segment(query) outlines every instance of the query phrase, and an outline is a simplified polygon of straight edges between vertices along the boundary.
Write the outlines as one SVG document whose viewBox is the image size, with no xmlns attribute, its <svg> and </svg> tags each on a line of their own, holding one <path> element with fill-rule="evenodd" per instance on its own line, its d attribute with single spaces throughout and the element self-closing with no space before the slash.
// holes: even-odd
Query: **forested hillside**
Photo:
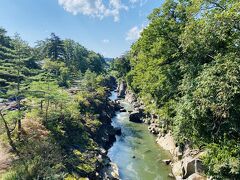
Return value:
<svg viewBox="0 0 240 180">
<path fill-rule="evenodd" d="M 225 0 L 205 0 L 195 1 L 181 0 L 177 1 L 167 0 L 160 8 L 155 9 L 149 16 L 149 23 L 147 27 L 143 29 L 141 36 L 137 42 L 133 44 L 129 53 L 124 57 L 115 59 L 111 66 L 116 77 L 126 80 L 129 88 L 141 98 L 145 106 L 145 111 L 159 116 L 165 132 L 171 131 L 180 147 L 185 144 L 191 142 L 194 148 L 198 148 L 207 152 L 202 158 L 207 168 L 206 173 L 216 179 L 240 179 L 240 173 L 240 75 L 240 2 L 236 0 L 229 1 Z"/>
<path fill-rule="evenodd" d="M 31 47 L 17 35 L 12 38 L 8 37 L 5 30 L 1 28 L 0 31 L 0 179 L 18 180 L 35 179 L 73 179 L 83 177 L 90 177 L 95 178 L 105 162 L 104 161 L 105 151 L 103 148 L 107 149 L 112 141 L 110 138 L 114 138 L 113 130 L 110 125 L 113 112 L 113 106 L 109 103 L 108 98 L 113 79 L 105 74 L 105 62 L 102 56 L 86 49 L 78 43 L 68 39 L 64 40 L 53 34 L 48 38 L 42 41 L 37 42 L 36 47 Z"/>
</svg>

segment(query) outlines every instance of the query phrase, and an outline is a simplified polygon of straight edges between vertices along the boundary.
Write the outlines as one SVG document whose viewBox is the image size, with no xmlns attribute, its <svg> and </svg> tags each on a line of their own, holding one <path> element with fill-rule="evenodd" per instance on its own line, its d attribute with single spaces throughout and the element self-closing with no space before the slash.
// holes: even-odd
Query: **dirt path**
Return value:
<svg viewBox="0 0 240 180">
<path fill-rule="evenodd" d="M 1 173 L 5 171 L 10 167 L 13 160 L 14 159 L 13 156 L 10 151 L 11 150 L 10 146 L 4 144 L 0 142 L 0 173 Z"/>
</svg>

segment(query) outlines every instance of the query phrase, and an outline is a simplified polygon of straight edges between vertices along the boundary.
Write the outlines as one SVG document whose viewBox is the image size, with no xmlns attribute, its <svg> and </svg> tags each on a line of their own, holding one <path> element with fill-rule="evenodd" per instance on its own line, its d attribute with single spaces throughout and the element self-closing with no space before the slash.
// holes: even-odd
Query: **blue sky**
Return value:
<svg viewBox="0 0 240 180">
<path fill-rule="evenodd" d="M 162 2 L 161 0 L 0 0 L 0 26 L 4 28 L 8 31 L 8 35 L 12 36 L 16 32 L 20 34 L 23 39 L 33 46 L 36 41 L 47 38 L 52 31 L 63 39 L 69 38 L 74 40 L 85 46 L 88 50 L 93 50 L 104 55 L 106 57 L 114 57 L 119 56 L 128 50 L 133 42 L 139 37 L 139 33 L 143 27 L 147 25 L 147 16 L 151 13 L 153 9 L 160 6 Z"/>
</svg>

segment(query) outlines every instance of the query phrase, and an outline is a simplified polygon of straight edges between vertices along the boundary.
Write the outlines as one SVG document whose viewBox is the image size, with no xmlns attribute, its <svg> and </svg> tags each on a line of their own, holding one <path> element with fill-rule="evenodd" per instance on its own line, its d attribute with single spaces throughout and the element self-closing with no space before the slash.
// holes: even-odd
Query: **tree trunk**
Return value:
<svg viewBox="0 0 240 180">
<path fill-rule="evenodd" d="M 9 129 L 8 125 L 4 117 L 4 114 L 3 116 L 1 109 L 0 111 L 0 115 L 3 121 L 6 131 L 8 140 L 10 145 L 15 152 L 17 152 L 17 150 L 11 137 L 11 133 Z"/>
<path fill-rule="evenodd" d="M 47 123 L 48 117 L 48 112 L 50 101 L 48 98 L 47 102 L 45 116 L 45 120 Z"/>
<path fill-rule="evenodd" d="M 18 74 L 17 89 L 17 100 L 16 98 L 17 102 L 18 114 L 18 119 L 17 123 L 18 127 L 17 130 L 18 128 L 18 132 L 17 136 L 19 141 L 21 140 L 21 134 L 22 130 L 21 121 L 21 113 L 20 100 L 20 96 L 19 98 L 20 94 L 20 81 L 19 77 L 20 73 L 18 68 Z"/>
<path fill-rule="evenodd" d="M 43 109 L 43 100 L 41 100 L 40 105 L 41 112 Z"/>
</svg>

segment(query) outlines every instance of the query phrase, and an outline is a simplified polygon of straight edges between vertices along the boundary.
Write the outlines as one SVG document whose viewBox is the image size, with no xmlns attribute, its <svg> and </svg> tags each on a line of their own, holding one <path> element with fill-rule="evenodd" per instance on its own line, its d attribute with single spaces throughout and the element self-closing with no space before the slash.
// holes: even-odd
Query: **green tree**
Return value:
<svg viewBox="0 0 240 180">
<path fill-rule="evenodd" d="M 65 52 L 64 48 L 64 44 L 62 40 L 57 36 L 53 33 L 51 33 L 51 37 L 48 39 L 47 40 L 47 52 L 48 58 L 52 59 L 53 60 L 63 60 Z"/>
<path fill-rule="evenodd" d="M 49 59 L 45 59 L 44 62 L 43 68 L 48 72 L 52 74 L 53 74 L 53 75 L 58 81 L 60 86 L 64 86 L 68 87 L 69 85 L 70 73 L 68 68 L 64 62 L 58 61 L 52 61 Z"/>
<path fill-rule="evenodd" d="M 122 78 L 126 76 L 127 74 L 131 69 L 129 58 L 128 56 L 130 55 L 127 54 L 119 58 L 115 58 L 112 62 L 111 60 L 110 69 L 112 71 L 114 71 L 114 73 L 118 73 L 114 75 L 118 78 Z"/>
<path fill-rule="evenodd" d="M 17 104 L 18 117 L 17 118 L 17 124 L 18 138 L 20 141 L 22 130 L 22 125 L 21 120 L 23 116 L 23 111 L 21 106 L 21 100 L 25 95 L 25 88 L 24 80 L 26 80 L 26 76 L 24 75 L 24 71 L 29 69 L 25 66 L 25 63 L 32 54 L 31 53 L 31 49 L 26 42 L 23 41 L 17 33 L 14 38 L 13 38 L 11 42 L 16 54 L 15 59 L 12 59 L 13 66 L 16 73 L 16 82 L 11 85 L 14 89 L 9 90 L 8 94 L 10 95 L 8 96 L 13 96 Z"/>
<path fill-rule="evenodd" d="M 71 71 L 76 73 L 77 72 L 79 71 L 84 74 L 88 67 L 87 56 L 88 58 L 88 53 L 87 49 L 82 46 L 78 43 L 72 40 L 66 39 L 68 40 L 64 40 L 65 56 L 64 61 L 66 64 L 71 70 Z"/>
<path fill-rule="evenodd" d="M 90 51 L 88 55 L 88 60 L 87 58 L 88 66 L 89 70 L 93 72 L 97 72 L 95 73 L 99 74 L 101 73 L 104 72 L 104 70 L 106 63 L 104 59 L 100 54 L 96 54 L 95 52 L 91 51 Z"/>
</svg>

